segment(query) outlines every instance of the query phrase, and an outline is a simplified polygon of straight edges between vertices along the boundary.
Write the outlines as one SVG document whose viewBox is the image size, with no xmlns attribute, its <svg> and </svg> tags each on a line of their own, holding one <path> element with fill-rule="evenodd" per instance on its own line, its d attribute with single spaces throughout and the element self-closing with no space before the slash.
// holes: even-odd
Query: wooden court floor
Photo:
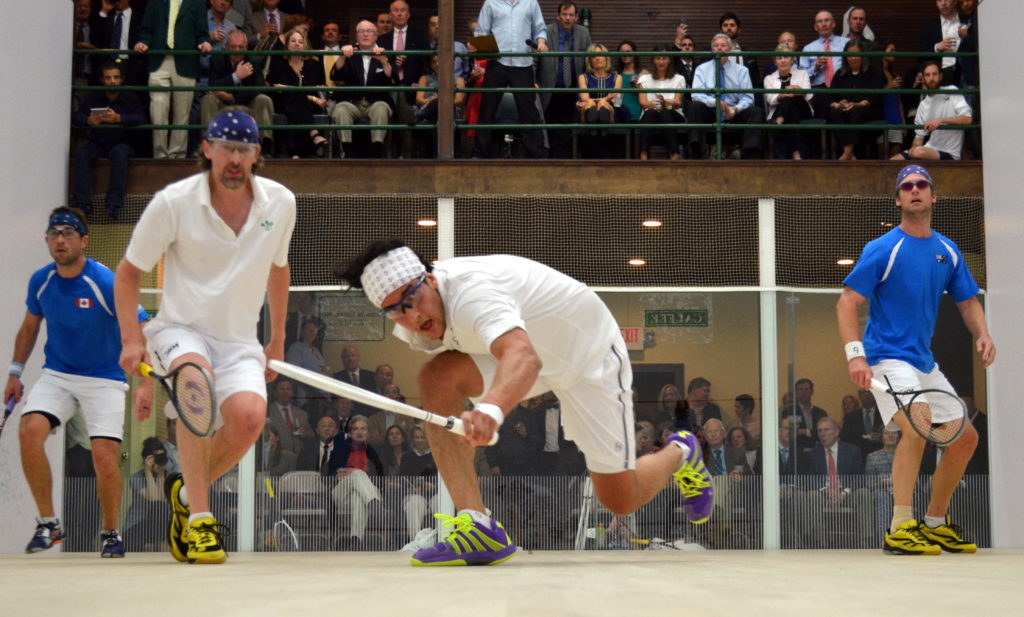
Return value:
<svg viewBox="0 0 1024 617">
<path fill-rule="evenodd" d="M 769 615 L 860 616 L 1023 615 L 1024 551 L 985 550 L 977 554 L 903 558 L 885 556 L 879 551 L 611 551 L 522 553 L 503 565 L 485 568 L 411 568 L 404 553 L 237 553 L 221 566 L 191 566 L 175 562 L 166 554 L 130 554 L 125 560 L 101 560 L 98 556 L 77 554 L 0 555 L 1 615 L 13 617 L 52 616 L 226 617 L 231 616 L 320 617 L 367 616 L 426 617 L 620 616 L 741 617 Z"/>
</svg>

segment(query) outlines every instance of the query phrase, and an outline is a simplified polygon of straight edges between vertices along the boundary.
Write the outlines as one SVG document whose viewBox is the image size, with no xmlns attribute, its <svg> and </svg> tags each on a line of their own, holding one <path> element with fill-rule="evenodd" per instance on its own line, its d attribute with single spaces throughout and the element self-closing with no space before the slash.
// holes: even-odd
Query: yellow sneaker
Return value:
<svg viewBox="0 0 1024 617">
<path fill-rule="evenodd" d="M 934 528 L 922 523 L 920 527 L 920 533 L 933 544 L 937 545 L 944 551 L 955 553 L 973 553 L 977 552 L 977 547 L 976 543 L 970 542 L 963 538 L 962 534 L 962 530 L 959 526 L 952 523 L 949 515 L 947 514 L 945 519 L 945 523 Z"/>
<path fill-rule="evenodd" d="M 892 555 L 938 555 L 941 551 L 938 545 L 932 543 L 922 532 L 923 525 L 912 519 L 899 525 L 895 531 L 886 533 L 883 543 L 883 552 Z"/>
<path fill-rule="evenodd" d="M 214 517 L 210 516 L 198 519 L 189 523 L 188 530 L 188 544 L 187 559 L 189 563 L 212 564 L 217 564 L 225 562 L 227 555 L 220 543 L 221 528 Z"/>
<path fill-rule="evenodd" d="M 188 543 L 187 537 L 189 513 L 188 507 L 182 504 L 179 498 L 179 492 L 184 482 L 181 472 L 176 472 L 167 475 L 164 487 L 166 499 L 171 508 L 171 517 L 168 526 L 167 541 L 170 552 L 177 561 L 183 562 L 187 561 Z"/>
</svg>

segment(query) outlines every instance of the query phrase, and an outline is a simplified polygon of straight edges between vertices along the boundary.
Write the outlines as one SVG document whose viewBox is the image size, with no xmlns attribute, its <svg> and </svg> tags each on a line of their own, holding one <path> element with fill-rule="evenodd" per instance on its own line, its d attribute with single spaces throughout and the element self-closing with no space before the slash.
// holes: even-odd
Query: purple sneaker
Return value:
<svg viewBox="0 0 1024 617">
<path fill-rule="evenodd" d="M 684 512 L 688 520 L 694 524 L 701 524 L 706 522 L 710 519 L 714 504 L 714 489 L 711 483 L 709 474 L 704 463 L 702 452 L 697 436 L 687 431 L 682 431 L 668 436 L 668 441 L 682 443 L 690 449 L 690 455 L 673 475 L 673 479 L 682 493 L 682 503 Z"/>
<path fill-rule="evenodd" d="M 494 565 L 508 560 L 516 553 L 516 547 L 510 540 L 501 524 L 492 519 L 488 525 L 481 524 L 473 519 L 467 512 L 455 517 L 435 513 L 435 518 L 442 520 L 445 527 L 455 527 L 445 540 L 431 547 L 419 550 L 411 557 L 411 565 L 416 566 L 445 566 Z"/>
</svg>

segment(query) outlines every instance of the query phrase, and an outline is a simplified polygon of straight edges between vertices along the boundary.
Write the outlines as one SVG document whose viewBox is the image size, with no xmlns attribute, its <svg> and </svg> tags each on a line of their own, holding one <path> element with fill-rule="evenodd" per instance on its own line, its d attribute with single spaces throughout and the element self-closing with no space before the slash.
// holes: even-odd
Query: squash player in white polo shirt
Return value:
<svg viewBox="0 0 1024 617">
<path fill-rule="evenodd" d="M 618 325 L 601 299 L 583 284 L 538 262 L 505 254 L 444 260 L 433 267 L 400 241 L 379 241 L 371 245 L 338 275 L 354 287 L 361 287 L 375 306 L 396 323 L 394 334 L 415 349 L 434 355 L 420 370 L 419 383 L 424 409 L 444 415 L 461 414 L 467 437 L 461 437 L 427 424 L 431 450 L 459 513 L 454 517 L 435 515 L 455 530 L 444 541 L 414 553 L 411 562 L 417 566 L 489 565 L 509 560 L 517 550 L 499 522 L 488 517 L 473 468 L 474 446 L 486 445 L 517 402 L 550 390 L 560 399 L 565 435 L 583 451 L 597 498 L 616 515 L 627 515 L 652 499 L 672 477 L 682 492 L 684 513 L 693 524 L 709 520 L 715 499 L 696 436 L 683 430 L 668 439 L 675 446 L 636 459 L 631 368 Z M 468 396 L 476 405 L 462 414 L 462 401 Z"/>
<path fill-rule="evenodd" d="M 165 488 L 173 512 L 167 537 L 171 553 L 178 560 L 193 563 L 221 563 L 227 558 L 220 541 L 220 530 L 209 506 L 209 485 L 237 463 L 262 432 L 266 415 L 266 383 L 276 375 L 266 368 L 266 359 L 283 359 L 289 275 L 288 250 L 296 215 L 294 194 L 279 183 L 253 175 L 261 160 L 258 129 L 251 115 L 237 108 L 226 109 L 211 120 L 199 160 L 202 172 L 169 185 L 155 195 L 135 227 L 130 244 L 116 274 L 115 291 L 118 309 L 137 306 L 142 275 L 164 258 L 164 289 L 158 316 L 143 330 L 126 318 L 120 319 L 122 331 L 121 368 L 138 376 L 139 363 L 145 360 L 164 374 L 187 360 L 206 366 L 214 376 L 214 389 L 219 402 L 218 427 L 212 437 L 200 438 L 184 430 L 178 434 L 182 473 L 168 476 Z M 257 325 L 265 295 L 269 304 L 271 337 L 265 350 L 257 340 Z M 152 396 L 152 379 L 145 379 L 134 397 L 138 418 Z"/>
</svg>

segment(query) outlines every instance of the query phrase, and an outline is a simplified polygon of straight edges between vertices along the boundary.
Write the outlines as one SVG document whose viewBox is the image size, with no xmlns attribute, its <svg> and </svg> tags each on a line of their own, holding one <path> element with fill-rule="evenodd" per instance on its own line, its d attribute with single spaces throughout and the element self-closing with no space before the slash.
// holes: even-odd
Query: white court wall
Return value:
<svg viewBox="0 0 1024 617">
<path fill-rule="evenodd" d="M 0 53 L 9 60 L 0 63 L 0 84 L 4 84 L 4 96 L 0 96 L 0 129 L 4 145 L 0 152 L 0 185 L 3 189 L 0 205 L 4 229 L 0 243 L 0 280 L 6 292 L 0 296 L 0 361 L 5 367 L 12 355 L 14 337 L 25 313 L 25 292 L 29 274 L 49 260 L 43 240 L 47 212 L 65 203 L 69 136 L 72 10 L 69 0 L 39 0 L 35 2 L 4 2 L 4 36 L 0 38 Z M 17 418 L 11 418 L 0 441 L 0 553 L 21 552 L 32 533 L 36 511 L 21 471 L 17 438 Z M 62 433 L 47 442 L 55 478 L 62 477 Z M 40 372 L 45 332 L 40 337 L 25 376 L 27 384 L 32 384 Z M 40 28 L 53 35 L 40 39 Z M 32 28 L 17 25 L 33 24 Z"/>
<path fill-rule="evenodd" d="M 1024 98 L 1024 84 L 1019 78 L 1019 25 L 1024 19 L 1024 2 L 988 1 L 979 8 L 983 124 L 987 127 L 984 134 L 984 182 L 990 328 L 999 352 L 997 360 L 990 370 L 989 417 L 993 534 L 993 545 L 1003 548 L 1024 548 L 1024 528 L 1019 524 L 1024 511 L 1024 493 L 1020 477 L 1024 467 L 1024 449 L 1020 445 L 1024 434 L 1024 415 L 1016 388 L 1024 372 L 1024 329 L 1019 314 L 1024 303 L 1024 289 L 1019 270 L 1024 260 L 1024 207 L 1017 181 L 1021 166 L 1020 144 L 1023 134 L 1020 122 L 1020 105 Z"/>
</svg>

